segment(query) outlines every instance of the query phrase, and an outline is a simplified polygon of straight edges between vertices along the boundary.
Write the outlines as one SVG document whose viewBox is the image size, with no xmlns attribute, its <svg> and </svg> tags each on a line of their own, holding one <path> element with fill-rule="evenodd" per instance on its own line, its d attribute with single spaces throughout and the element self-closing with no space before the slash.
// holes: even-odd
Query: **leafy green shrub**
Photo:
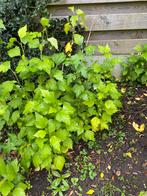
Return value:
<svg viewBox="0 0 147 196">
<path fill-rule="evenodd" d="M 12 37 L 7 46 L 9 59 L 0 64 L 0 69 L 1 75 L 12 72 L 13 76 L 13 80 L 6 80 L 0 83 L 0 119 L 1 141 L 0 145 L 4 159 L 10 156 L 11 161 L 7 164 L 12 164 L 14 159 L 11 155 L 12 151 L 15 155 L 15 159 L 17 159 L 23 172 L 28 171 L 30 167 L 34 166 L 36 170 L 48 169 L 47 170 L 53 169 L 61 171 L 64 166 L 66 155 L 69 149 L 73 149 L 73 144 L 75 140 L 94 141 L 96 132 L 104 129 L 108 129 L 108 125 L 112 122 L 111 116 L 117 112 L 121 105 L 120 100 L 120 93 L 118 92 L 117 85 L 113 82 L 112 71 L 114 67 L 120 60 L 111 56 L 109 47 L 99 46 L 99 52 L 103 54 L 105 58 L 101 64 L 92 57 L 96 49 L 94 46 L 87 46 L 84 51 L 80 50 L 75 54 L 71 54 L 72 48 L 72 44 L 82 45 L 84 40 L 82 36 L 78 34 L 74 34 L 73 43 L 66 44 L 65 52 L 58 52 L 58 41 L 53 37 L 49 37 L 45 34 L 47 26 L 49 25 L 49 20 L 45 18 L 41 18 L 41 23 L 43 27 L 41 32 L 27 32 L 27 25 L 18 30 L 19 39 Z M 4 196 L 18 186 L 13 187 L 5 194 L 3 191 L 3 174 L 0 173 L 1 192 Z M 39 51 L 36 56 L 32 56 L 24 51 L 28 48 Z M 55 51 L 53 55 L 48 55 L 44 49 L 48 46 Z M 15 59 L 18 59 L 18 63 L 14 67 Z M 0 168 L 4 164 L 2 160 L 0 164 Z M 71 27 L 74 27 L 74 24 L 70 23 Z"/>
<path fill-rule="evenodd" d="M 127 81 L 138 82 L 142 84 L 147 84 L 147 44 L 146 44 L 143 46 L 137 45 L 135 48 L 135 53 L 128 57 L 128 58 L 124 64 L 123 62 L 123 71 L 122 75 L 124 80 Z"/>
</svg>

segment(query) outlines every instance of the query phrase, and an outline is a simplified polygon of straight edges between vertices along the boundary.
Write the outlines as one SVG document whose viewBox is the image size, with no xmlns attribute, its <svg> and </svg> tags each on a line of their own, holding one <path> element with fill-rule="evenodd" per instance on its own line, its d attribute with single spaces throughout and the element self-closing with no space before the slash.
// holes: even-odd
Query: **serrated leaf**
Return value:
<svg viewBox="0 0 147 196">
<path fill-rule="evenodd" d="M 4 161 L 2 157 L 0 157 L 0 175 L 4 177 L 6 174 L 6 166 Z"/>
<path fill-rule="evenodd" d="M 34 136 L 38 138 L 42 138 L 43 139 L 45 137 L 46 133 L 46 131 L 42 130 L 37 131 L 34 135 Z"/>
<path fill-rule="evenodd" d="M 0 19 L 0 29 L 5 29 L 5 27 L 3 23 L 2 19 Z"/>
<path fill-rule="evenodd" d="M 67 35 L 70 30 L 70 24 L 68 23 L 67 22 L 64 26 L 64 31 Z"/>
<path fill-rule="evenodd" d="M 0 192 L 1 192 L 3 196 L 6 196 L 10 193 L 14 186 L 11 182 L 7 181 L 4 179 L 5 180 L 1 180 L 0 183 Z"/>
<path fill-rule="evenodd" d="M 58 50 L 58 43 L 57 39 L 56 39 L 53 37 L 49 38 L 48 39 L 49 43 L 50 41 L 51 46 L 55 47 L 56 50 Z"/>
<path fill-rule="evenodd" d="M 53 148 L 56 152 L 60 153 L 61 149 L 60 151 L 60 144 L 61 140 L 57 137 L 56 136 L 52 136 L 50 139 L 50 143 Z"/>
<path fill-rule="evenodd" d="M 91 119 L 91 122 L 92 128 L 94 131 L 98 131 L 99 130 L 100 120 L 98 117 L 95 117 Z"/>
<path fill-rule="evenodd" d="M 16 187 L 13 192 L 12 195 L 15 196 L 25 196 L 26 195 L 24 189 L 19 187 Z"/>
<path fill-rule="evenodd" d="M 43 27 L 47 27 L 49 24 L 49 19 L 48 19 L 44 17 L 42 17 L 40 22 Z"/>
<path fill-rule="evenodd" d="M 10 61 L 6 61 L 1 64 L 0 65 L 0 72 L 4 73 L 8 71 L 10 68 Z"/>
<path fill-rule="evenodd" d="M 37 113 L 35 113 L 36 120 L 35 123 L 36 127 L 40 129 L 44 129 L 47 125 L 48 123 L 48 119 Z"/>
<path fill-rule="evenodd" d="M 60 70 L 56 70 L 54 74 L 55 75 L 53 75 L 56 80 L 63 81 L 63 72 Z"/>
<path fill-rule="evenodd" d="M 64 61 L 66 58 L 65 54 L 63 53 L 60 53 L 52 55 L 52 60 L 54 61 L 57 66 L 64 62 Z"/>
<path fill-rule="evenodd" d="M 27 101 L 27 102 L 24 109 L 23 114 L 32 113 L 34 110 L 35 106 L 35 102 L 33 101 Z"/>
<path fill-rule="evenodd" d="M 56 102 L 55 93 L 53 92 L 51 92 L 47 90 L 41 90 L 41 93 L 44 98 L 45 103 L 52 104 L 50 103 L 55 103 Z"/>
<path fill-rule="evenodd" d="M 25 25 L 25 26 L 21 28 L 18 30 L 18 34 L 20 38 L 21 39 L 25 37 L 27 32 L 27 25 Z"/>
<path fill-rule="evenodd" d="M 8 53 L 9 57 L 13 58 L 14 57 L 20 56 L 21 55 L 20 48 L 17 46 L 13 48 L 8 51 Z"/>
<path fill-rule="evenodd" d="M 114 102 L 115 101 L 109 100 L 108 100 L 105 102 L 106 112 L 111 115 L 115 113 L 116 111 L 117 113 L 117 108 Z"/>
<path fill-rule="evenodd" d="M 60 122 L 63 122 L 68 125 L 70 124 L 70 118 L 69 114 L 68 114 L 63 110 L 59 111 L 56 115 L 56 120 Z"/>
<path fill-rule="evenodd" d="M 84 37 L 82 35 L 78 34 L 74 34 L 74 43 L 80 46 L 81 45 L 82 45 L 84 41 Z"/>
<path fill-rule="evenodd" d="M 16 122 L 20 117 L 20 113 L 17 109 L 17 111 L 14 111 L 12 114 L 11 118 L 13 122 L 13 123 L 17 123 Z"/>
<path fill-rule="evenodd" d="M 55 168 L 59 170 L 60 171 L 62 171 L 63 168 L 65 163 L 65 158 L 62 156 L 55 156 L 54 160 L 54 164 Z"/>
<path fill-rule="evenodd" d="M 95 141 L 94 134 L 94 132 L 89 130 L 87 130 L 84 134 L 84 136 L 86 139 L 87 140 Z"/>
</svg>

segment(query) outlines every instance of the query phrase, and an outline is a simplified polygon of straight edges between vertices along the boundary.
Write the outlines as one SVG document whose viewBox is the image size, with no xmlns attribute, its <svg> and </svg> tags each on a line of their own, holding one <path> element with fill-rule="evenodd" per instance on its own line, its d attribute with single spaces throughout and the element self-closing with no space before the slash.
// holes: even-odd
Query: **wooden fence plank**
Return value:
<svg viewBox="0 0 147 196">
<path fill-rule="evenodd" d="M 143 29 L 147 29 L 147 13 L 131 13 L 129 14 L 107 14 L 91 15 L 87 15 L 86 18 L 86 25 L 90 30 L 92 26 L 92 31 L 99 31 L 116 30 L 128 30 Z M 58 16 L 59 19 L 67 17 L 68 16 Z M 56 18 L 54 15 L 53 18 Z"/>
<path fill-rule="evenodd" d="M 115 40 L 100 40 L 96 41 L 90 40 L 88 44 L 97 45 L 95 46 L 100 45 L 104 45 L 108 44 L 110 46 L 112 54 L 119 55 L 117 54 L 122 55 L 124 55 L 132 52 L 134 47 L 138 44 L 144 45 L 143 44 L 147 43 L 147 38 L 145 39 L 131 39 Z"/>
<path fill-rule="evenodd" d="M 61 1 L 49 4 L 47 5 L 60 5 L 64 4 L 65 6 L 65 4 L 69 5 L 78 4 L 87 4 L 102 3 L 110 3 L 125 2 L 146 2 L 147 0 L 61 0 Z"/>
<path fill-rule="evenodd" d="M 91 33 L 90 38 L 90 40 L 111 40 L 118 39 L 116 40 L 123 39 L 143 39 L 147 38 L 147 29 L 145 30 L 129 30 L 113 31 L 101 31 L 97 32 L 97 31 Z M 86 37 L 86 40 L 89 34 L 89 32 L 85 32 L 84 35 L 85 39 Z"/>
<path fill-rule="evenodd" d="M 108 13 L 106 14 L 123 13 L 147 13 L 147 2 L 134 2 L 130 3 L 123 3 L 125 4 L 120 3 L 110 4 L 112 3 L 104 4 L 98 4 L 92 5 L 94 4 L 84 5 L 86 4 L 79 5 L 75 5 L 75 9 L 80 9 L 84 11 L 86 15 L 103 14 Z M 63 5 L 55 6 L 49 5 L 51 6 L 48 6 L 49 13 L 53 15 L 54 16 L 63 16 L 70 15 L 72 14 L 70 10 L 67 8 L 70 6 L 66 5 Z"/>
</svg>

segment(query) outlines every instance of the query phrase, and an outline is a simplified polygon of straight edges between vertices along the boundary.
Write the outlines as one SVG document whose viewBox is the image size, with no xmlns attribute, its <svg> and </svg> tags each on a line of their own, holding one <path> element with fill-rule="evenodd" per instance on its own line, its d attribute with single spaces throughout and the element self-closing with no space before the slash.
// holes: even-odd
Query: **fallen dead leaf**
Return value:
<svg viewBox="0 0 147 196">
<path fill-rule="evenodd" d="M 104 178 L 104 173 L 102 171 L 100 174 L 100 178 L 104 179 L 102 178 Z"/>
<path fill-rule="evenodd" d="M 132 124 L 134 128 L 137 132 L 143 132 L 145 128 L 145 124 L 144 123 L 139 126 L 137 123 L 133 122 L 133 124 Z"/>
<path fill-rule="evenodd" d="M 121 89 L 121 93 L 125 93 L 126 92 L 126 88 L 122 87 Z"/>
<path fill-rule="evenodd" d="M 92 195 L 94 193 L 94 189 L 90 189 L 85 193 L 88 195 Z"/>
</svg>

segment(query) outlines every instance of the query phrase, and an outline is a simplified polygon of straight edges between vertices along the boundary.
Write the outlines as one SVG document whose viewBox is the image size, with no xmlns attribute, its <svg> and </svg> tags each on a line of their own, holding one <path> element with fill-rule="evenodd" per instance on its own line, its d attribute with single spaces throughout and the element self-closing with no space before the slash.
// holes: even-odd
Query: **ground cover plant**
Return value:
<svg viewBox="0 0 147 196">
<path fill-rule="evenodd" d="M 7 46 L 9 59 L 1 63 L 0 68 L 1 75 L 12 73 L 14 77 L 10 80 L 5 79 L 0 85 L 0 113 L 1 145 L 0 172 L 1 177 L 0 186 L 0 191 L 2 195 L 8 195 L 10 192 L 13 195 L 25 195 L 25 190 L 30 186 L 24 179 L 25 174 L 29 172 L 31 167 L 38 171 L 43 169 L 52 170 L 57 170 L 62 171 L 68 151 L 73 148 L 73 143 L 83 139 L 86 142 L 95 140 L 95 133 L 108 128 L 109 124 L 112 122 L 111 117 L 121 107 L 120 96 L 116 83 L 113 81 L 112 72 L 113 68 L 119 61 L 119 59 L 111 57 L 109 46 L 99 46 L 99 51 L 106 57 L 102 65 L 95 61 L 87 62 L 86 56 L 90 58 L 95 48 L 91 46 L 86 47 L 84 51 L 80 47 L 83 43 L 84 39 L 81 35 L 75 33 L 75 27 L 79 19 L 83 20 L 83 11 L 77 10 L 77 15 L 70 18 L 69 22 L 65 26 L 66 33 L 72 29 L 73 33 L 73 40 L 65 45 L 65 52 L 58 52 L 58 41 L 53 37 L 48 37 L 46 33 L 46 29 L 49 24 L 49 20 L 45 18 L 41 18 L 42 32 L 29 32 L 26 25 L 18 30 L 18 39 L 14 37 L 10 38 Z M 32 56 L 28 55 L 25 51 L 26 47 L 38 51 L 38 55 Z M 45 53 L 45 46 L 54 49 L 55 52 L 51 55 Z M 77 53 L 72 55 L 72 45 L 75 44 L 79 46 L 79 50 Z M 91 170 L 95 169 L 89 165 L 89 174 L 92 179 L 94 174 Z M 61 180 L 63 177 L 59 180 L 65 185 L 66 180 Z M 1 22 L 1 27 L 4 28 L 2 21 Z M 60 192 L 57 188 L 57 192 Z"/>
</svg>

